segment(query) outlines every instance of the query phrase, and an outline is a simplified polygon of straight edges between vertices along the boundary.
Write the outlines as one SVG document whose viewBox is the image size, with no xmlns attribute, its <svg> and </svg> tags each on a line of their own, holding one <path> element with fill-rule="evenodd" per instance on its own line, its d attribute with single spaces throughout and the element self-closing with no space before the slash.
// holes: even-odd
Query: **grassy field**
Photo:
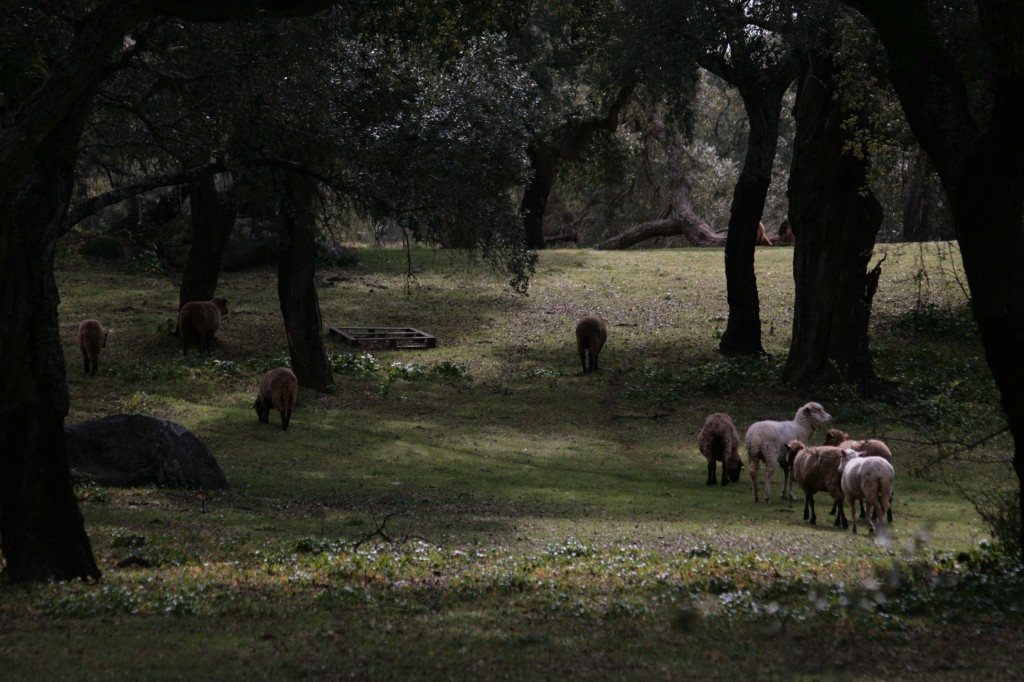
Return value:
<svg viewBox="0 0 1024 682">
<path fill-rule="evenodd" d="M 606 252 L 569 249 L 543 252 L 528 297 L 515 297 L 497 277 L 443 252 L 413 251 L 414 279 L 405 278 L 405 253 L 365 246 L 356 266 L 323 268 L 319 298 L 325 326 L 409 325 L 437 336 L 436 350 L 358 352 L 327 338 L 337 385 L 332 395 L 302 392 L 290 431 L 258 423 L 251 407 L 259 376 L 288 359 L 273 268 L 223 275 L 219 289 L 230 307 L 211 357 L 181 356 L 179 343 L 166 332 L 177 303 L 177 277 L 141 263 L 113 266 L 83 259 L 69 247 L 59 261 L 60 311 L 71 393 L 71 422 L 122 412 L 141 412 L 182 422 L 210 446 L 231 484 L 219 492 L 79 487 L 79 498 L 103 577 L 100 582 L 0 588 L 0 677 L 15 679 L 737 679 L 1006 679 L 1016 677 L 1024 649 L 1021 578 L 986 543 L 989 531 L 965 495 L 1008 484 L 1010 443 L 1003 435 L 968 453 L 955 444 L 1000 428 L 996 399 L 966 306 L 957 253 L 945 245 L 888 245 L 871 327 L 876 370 L 901 388 L 896 403 L 863 402 L 842 385 L 811 394 L 779 383 L 792 328 L 791 248 L 760 249 L 756 260 L 767 358 L 727 360 L 716 353 L 727 312 L 721 248 Z M 857 437 L 882 436 L 893 449 L 897 472 L 894 525 L 878 538 L 802 521 L 802 503 L 754 504 L 746 471 L 738 485 L 709 487 L 695 437 L 708 412 L 728 411 L 742 431 L 755 420 L 789 418 L 806 400 L 822 401 L 837 426 Z M 610 321 L 601 371 L 583 376 L 575 353 L 573 321 L 596 310 Z M 84 376 L 73 333 L 85 316 L 95 316 L 112 329 L 96 378 Z M 117 568 L 129 556 L 144 557 L 151 568 Z"/>
</svg>

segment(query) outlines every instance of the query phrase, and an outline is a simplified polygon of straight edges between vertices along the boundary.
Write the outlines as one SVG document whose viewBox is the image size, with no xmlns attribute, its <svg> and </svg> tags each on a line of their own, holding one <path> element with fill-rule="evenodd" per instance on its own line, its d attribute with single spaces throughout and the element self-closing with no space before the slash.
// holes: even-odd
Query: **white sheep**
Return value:
<svg viewBox="0 0 1024 682">
<path fill-rule="evenodd" d="M 782 497 L 794 500 L 785 445 L 792 440 L 810 442 L 817 423 L 830 421 L 831 417 L 818 402 L 809 402 L 797 410 L 793 421 L 759 421 L 750 426 L 746 434 L 745 441 L 752 484 L 754 501 L 759 501 L 758 486 L 758 471 L 761 461 L 765 464 L 764 502 L 770 504 L 771 485 L 772 476 L 776 465 L 782 466 L 784 473 L 784 484 Z"/>
<path fill-rule="evenodd" d="M 864 456 L 854 449 L 845 449 L 838 467 L 842 473 L 841 482 L 842 492 L 844 500 L 849 502 L 852 521 L 852 532 L 856 534 L 857 522 L 855 500 L 863 500 L 868 510 L 866 518 L 870 533 L 876 528 L 872 522 L 872 514 L 876 514 L 880 524 L 886 516 L 892 494 L 895 474 L 893 466 L 882 457 Z"/>
<path fill-rule="evenodd" d="M 727 413 L 714 413 L 707 416 L 698 437 L 698 448 L 707 460 L 707 485 L 716 485 L 716 462 L 722 462 L 722 476 L 721 485 L 725 486 L 730 480 L 734 482 L 739 480 L 742 467 L 742 461 L 739 454 L 740 436 L 734 422 Z"/>
<path fill-rule="evenodd" d="M 815 492 L 827 492 L 835 499 L 838 506 L 838 512 L 834 523 L 836 527 L 846 528 L 848 524 L 844 512 L 841 482 L 841 472 L 838 466 L 844 451 L 836 447 L 830 446 L 808 447 L 798 440 L 793 440 L 786 445 L 787 455 L 792 480 L 801 486 L 805 494 L 804 520 L 808 520 L 812 525 L 816 524 L 814 497 Z"/>
</svg>

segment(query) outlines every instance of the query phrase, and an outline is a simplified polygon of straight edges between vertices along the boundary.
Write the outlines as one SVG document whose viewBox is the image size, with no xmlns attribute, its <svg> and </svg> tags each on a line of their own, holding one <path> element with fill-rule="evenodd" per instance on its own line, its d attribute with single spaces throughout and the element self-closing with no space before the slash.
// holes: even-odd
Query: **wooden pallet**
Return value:
<svg viewBox="0 0 1024 682">
<path fill-rule="evenodd" d="M 400 349 L 419 349 L 436 347 L 437 342 L 435 337 L 417 329 L 405 327 L 330 327 L 329 331 L 331 335 L 338 337 L 348 345 L 359 347 L 374 347 Z"/>
</svg>

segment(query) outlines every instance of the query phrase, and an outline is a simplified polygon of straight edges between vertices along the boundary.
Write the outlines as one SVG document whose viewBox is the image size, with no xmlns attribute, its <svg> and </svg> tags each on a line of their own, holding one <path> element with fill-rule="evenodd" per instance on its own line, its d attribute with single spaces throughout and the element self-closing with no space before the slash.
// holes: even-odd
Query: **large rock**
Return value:
<svg viewBox="0 0 1024 682">
<path fill-rule="evenodd" d="M 155 485 L 164 487 L 209 489 L 226 487 L 228 481 L 208 448 L 189 430 L 176 422 L 138 414 L 116 415 L 65 426 L 70 467 L 75 478 L 109 486 L 126 486 Z"/>
</svg>

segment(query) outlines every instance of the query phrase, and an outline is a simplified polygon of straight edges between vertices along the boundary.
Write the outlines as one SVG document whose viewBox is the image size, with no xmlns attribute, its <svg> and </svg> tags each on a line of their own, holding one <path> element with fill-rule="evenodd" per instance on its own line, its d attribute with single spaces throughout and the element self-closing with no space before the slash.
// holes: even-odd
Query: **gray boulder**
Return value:
<svg viewBox="0 0 1024 682">
<path fill-rule="evenodd" d="M 138 414 L 116 415 L 65 426 L 65 430 L 70 467 L 75 480 L 88 480 L 101 485 L 126 487 L 148 485 L 176 488 L 199 489 L 223 488 L 227 486 L 226 478 L 209 449 L 187 428 L 175 422 Z"/>
</svg>

